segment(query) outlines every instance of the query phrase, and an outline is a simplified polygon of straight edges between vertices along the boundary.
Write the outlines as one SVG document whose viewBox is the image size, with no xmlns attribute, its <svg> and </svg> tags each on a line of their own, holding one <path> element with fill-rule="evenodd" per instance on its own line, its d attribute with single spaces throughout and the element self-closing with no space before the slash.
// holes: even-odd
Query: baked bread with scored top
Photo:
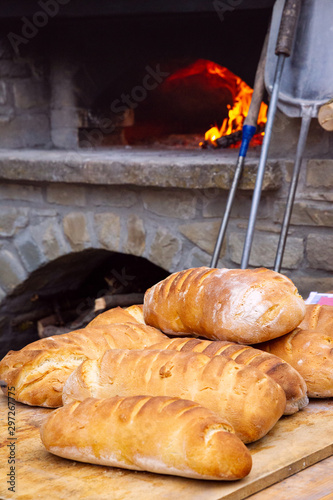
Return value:
<svg viewBox="0 0 333 500">
<path fill-rule="evenodd" d="M 125 396 L 145 395 L 178 397 L 194 401 L 211 410 L 230 423 L 241 440 L 247 443 L 260 439 L 271 429 L 283 414 L 286 406 L 286 398 L 283 389 L 274 380 L 252 366 L 241 366 L 231 359 L 221 356 L 209 357 L 201 353 L 166 350 L 114 350 L 107 351 L 99 360 L 86 360 L 68 377 L 63 389 L 63 403 L 67 404 L 76 401 L 83 401 L 86 397 L 106 398 L 118 395 Z"/>
<path fill-rule="evenodd" d="M 110 324 L 117 323 L 125 323 L 129 322 L 136 323 L 145 324 L 143 317 L 143 305 L 134 305 L 126 308 L 119 307 L 115 307 L 105 311 L 97 315 L 87 326 L 90 327 L 102 326 L 104 327 Z"/>
<path fill-rule="evenodd" d="M 89 398 L 80 403 L 76 402 L 51 412 L 41 427 L 41 439 L 47 450 L 56 455 L 73 460 L 140 471 L 144 471 L 210 480 L 238 480 L 249 474 L 252 466 L 252 459 L 249 450 L 238 438 L 229 424 L 212 412 L 194 402 L 177 398 L 143 396 L 123 397 L 118 396 L 108 399 L 99 399 Z"/>
<path fill-rule="evenodd" d="M 86 359 L 96 359 L 102 356 L 106 350 L 116 348 L 143 349 L 149 345 L 165 339 L 165 335 L 153 327 L 132 322 L 134 323 L 110 324 L 103 327 L 89 327 L 69 333 L 41 339 L 31 343 L 18 351 L 9 351 L 5 357 L 0 361 L 0 379 L 8 385 L 2 388 L 3 392 L 7 395 L 7 387 L 15 387 L 15 399 L 20 402 L 34 406 L 57 407 L 62 405 L 62 388 L 69 374 Z"/>
<path fill-rule="evenodd" d="M 143 304 L 144 319 L 146 323 L 159 329 L 167 334 L 179 336 L 195 335 L 212 340 L 226 340 L 246 344 L 254 344 L 281 336 L 293 330 L 303 320 L 305 313 L 305 303 L 291 280 L 279 273 L 264 268 L 252 269 L 211 269 L 204 266 L 174 273 L 146 291 Z"/>
<path fill-rule="evenodd" d="M 285 361 L 279 357 L 255 348 L 225 341 L 212 341 L 193 338 L 183 338 L 167 338 L 161 342 L 148 347 L 146 349 L 157 350 L 169 349 L 184 352 L 200 352 L 210 357 L 221 355 L 240 364 L 255 367 L 270 377 L 282 387 L 285 392 L 287 402 L 284 414 L 290 415 L 302 409 L 308 404 L 307 387 L 303 377 L 290 365 Z"/>
<path fill-rule="evenodd" d="M 314 330 L 333 335 L 333 306 L 326 305 L 312 304 L 306 304 L 306 309 L 305 316 L 301 323 L 297 326 L 303 330 Z"/>
<path fill-rule="evenodd" d="M 304 379 L 307 386 L 307 393 L 309 398 L 322 398 L 333 397 L 333 335 L 320 330 L 304 330 L 300 328 L 296 329 L 280 338 L 269 341 L 259 345 L 260 349 L 280 357 L 296 369 Z"/>
</svg>

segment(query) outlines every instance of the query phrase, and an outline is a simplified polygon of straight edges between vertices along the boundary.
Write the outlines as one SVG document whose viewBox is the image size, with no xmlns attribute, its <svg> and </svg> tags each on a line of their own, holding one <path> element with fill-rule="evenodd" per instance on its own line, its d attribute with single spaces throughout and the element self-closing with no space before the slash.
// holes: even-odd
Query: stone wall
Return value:
<svg viewBox="0 0 333 500">
<path fill-rule="evenodd" d="M 1 38 L 0 43 L 0 148 L 51 147 L 49 105 L 50 107 L 50 99 L 47 73 L 49 69 L 41 57 L 32 56 L 22 58 L 15 54 L 6 38 Z"/>
<path fill-rule="evenodd" d="M 9 295 L 37 269 L 60 257 L 90 249 L 100 249 L 142 257 L 170 272 L 193 266 L 209 265 L 232 177 L 235 155 L 225 158 L 223 164 L 216 162 L 217 153 L 179 154 L 127 153 L 122 151 L 92 156 L 87 153 L 66 159 L 64 154 L 30 152 L 35 161 L 30 163 L 10 152 L 0 155 L 0 293 L 2 299 Z M 281 271 L 293 279 L 304 297 L 312 290 L 327 291 L 333 288 L 333 160 L 304 160 Z M 279 160 L 268 164 L 249 266 L 273 268 L 274 260 L 292 165 L 290 161 Z M 239 267 L 247 225 L 255 176 L 256 161 L 249 159 L 243 181 L 236 198 L 218 267 Z"/>
</svg>

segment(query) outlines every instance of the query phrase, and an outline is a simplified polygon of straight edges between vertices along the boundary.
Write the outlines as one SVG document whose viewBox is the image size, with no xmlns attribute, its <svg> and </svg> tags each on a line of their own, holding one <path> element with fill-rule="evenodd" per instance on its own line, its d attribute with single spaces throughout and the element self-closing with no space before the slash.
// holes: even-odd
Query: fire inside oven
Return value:
<svg viewBox="0 0 333 500">
<path fill-rule="evenodd" d="M 85 148 L 107 147 L 120 145 L 185 148 L 201 148 L 240 147 L 242 126 L 250 105 L 255 74 L 271 13 L 271 8 L 248 9 L 244 7 L 225 14 L 222 21 L 217 13 L 154 17 L 131 19 L 121 19 L 115 39 L 116 51 L 112 39 L 106 44 L 109 48 L 107 68 L 103 65 L 105 72 L 104 78 L 96 73 L 96 66 L 91 64 L 90 47 L 86 50 L 87 57 L 79 63 L 82 69 L 73 84 L 79 89 L 80 124 L 78 134 L 79 146 Z M 260 109 L 257 132 L 249 147 L 261 146 L 268 106 L 263 102 Z M 101 58 L 106 48 L 103 44 L 95 49 Z M 131 38 L 123 35 L 131 33 Z M 109 71 L 113 65 L 114 72 Z"/>
<path fill-rule="evenodd" d="M 143 84 L 134 87 L 131 93 L 123 94 L 111 102 L 110 111 L 121 114 L 121 131 L 118 138 L 122 144 L 133 145 L 153 145 L 217 147 L 238 147 L 241 137 L 243 123 L 248 112 L 253 91 L 242 79 L 226 68 L 212 61 L 199 59 L 193 63 L 171 73 L 159 70 L 159 72 L 148 67 L 146 76 L 143 80 Z M 110 116 L 99 117 L 92 114 L 90 119 L 107 130 L 100 145 L 108 145 L 116 128 Z M 253 147 L 261 144 L 267 117 L 267 105 L 262 102 L 258 118 L 258 130 L 251 143 Z M 82 133 L 83 143 L 85 138 L 89 137 L 89 130 Z"/>
</svg>

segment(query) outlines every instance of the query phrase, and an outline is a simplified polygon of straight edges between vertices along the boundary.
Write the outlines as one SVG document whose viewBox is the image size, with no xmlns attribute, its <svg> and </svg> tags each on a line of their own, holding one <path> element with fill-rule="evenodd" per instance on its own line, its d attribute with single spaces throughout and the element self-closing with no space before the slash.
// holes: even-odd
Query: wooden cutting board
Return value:
<svg viewBox="0 0 333 500">
<path fill-rule="evenodd" d="M 248 477 L 240 481 L 231 482 L 215 481 L 204 481 L 150 473 L 129 471 L 120 469 L 80 463 L 60 458 L 48 453 L 42 445 L 39 435 L 39 427 L 43 419 L 51 410 L 26 406 L 15 402 L 15 435 L 10 437 L 8 425 L 8 399 L 1 394 L 0 399 L 0 499 L 34 500 L 38 499 L 57 500 L 67 499 L 78 500 L 118 500 L 122 499 L 149 500 L 215 500 L 225 499 L 238 500 L 243 499 L 333 454 L 333 399 L 311 401 L 308 407 L 294 415 L 281 418 L 269 434 L 255 443 L 249 445 L 253 458 L 253 468 Z M 8 491 L 7 476 L 10 472 L 9 456 L 11 448 L 15 459 L 15 492 Z"/>
</svg>

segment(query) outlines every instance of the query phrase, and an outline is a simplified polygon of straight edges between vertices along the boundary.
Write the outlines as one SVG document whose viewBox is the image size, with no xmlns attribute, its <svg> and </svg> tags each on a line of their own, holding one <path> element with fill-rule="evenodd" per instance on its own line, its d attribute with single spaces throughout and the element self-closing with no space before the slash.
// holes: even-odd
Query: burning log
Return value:
<svg viewBox="0 0 333 500">
<path fill-rule="evenodd" d="M 210 140 L 205 140 L 200 143 L 200 147 L 204 149 L 211 148 L 227 148 L 231 146 L 236 144 L 242 140 L 242 129 L 227 135 L 216 138 L 214 141 Z M 256 134 L 262 134 L 265 129 L 265 124 L 260 124 L 257 128 Z"/>
</svg>

